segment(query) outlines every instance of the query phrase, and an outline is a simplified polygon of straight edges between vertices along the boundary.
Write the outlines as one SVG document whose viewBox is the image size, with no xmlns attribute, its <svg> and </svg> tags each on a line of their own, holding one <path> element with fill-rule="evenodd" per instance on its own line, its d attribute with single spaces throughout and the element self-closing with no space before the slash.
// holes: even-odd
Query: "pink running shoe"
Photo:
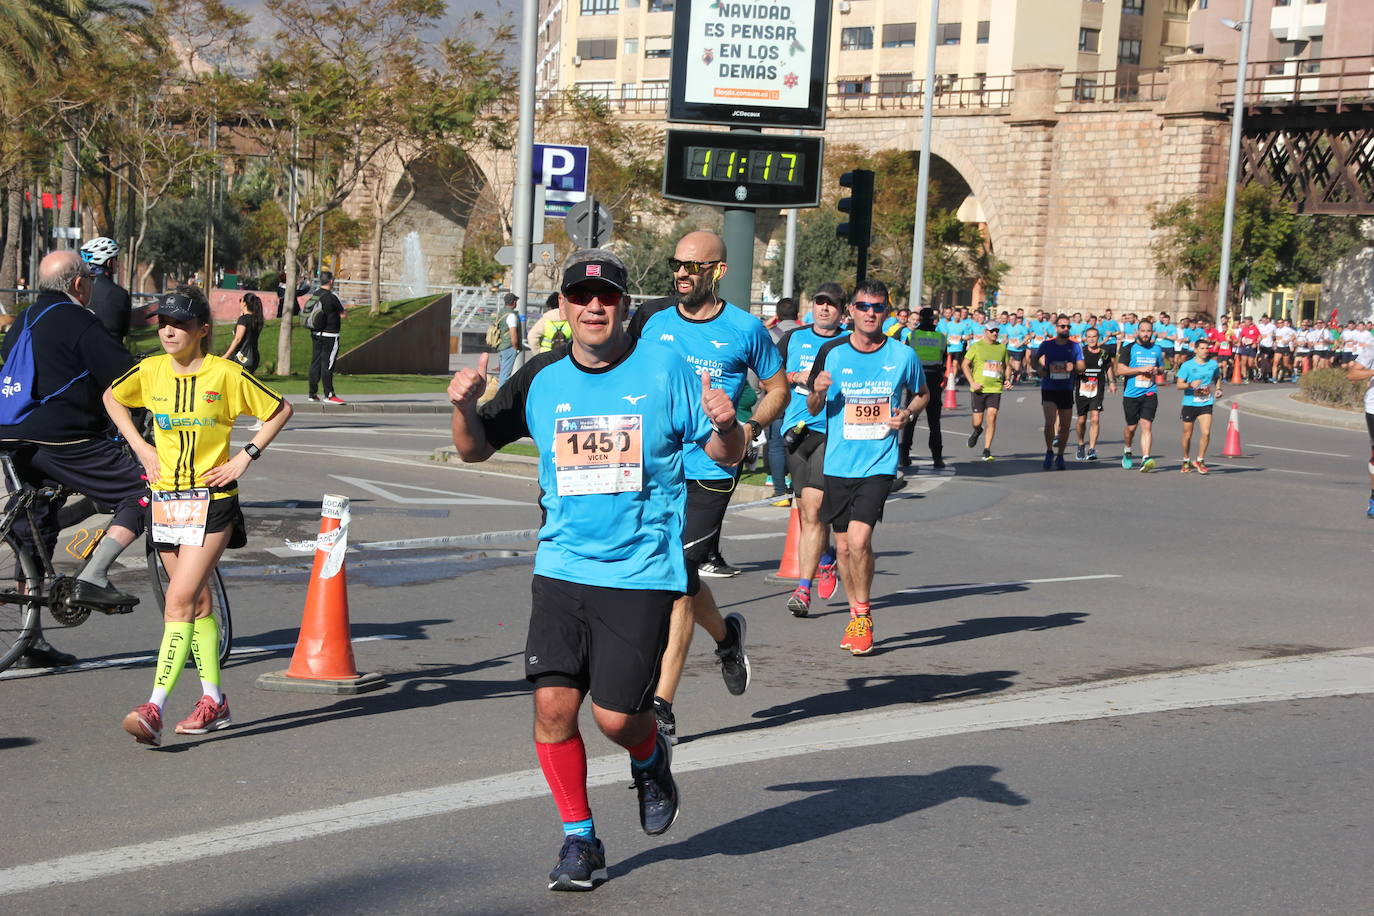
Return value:
<svg viewBox="0 0 1374 916">
<path fill-rule="evenodd" d="M 817 593 L 822 600 L 829 600 L 835 593 L 838 583 L 837 567 L 835 562 L 818 566 L 816 579 Z"/>
<path fill-rule="evenodd" d="M 155 703 L 145 703 L 135 708 L 124 717 L 122 725 L 125 731 L 134 737 L 138 743 L 153 746 L 161 746 L 162 719 L 161 710 Z"/>
<path fill-rule="evenodd" d="M 197 735 L 225 728 L 232 725 L 226 695 L 218 704 L 207 695 L 202 695 L 189 716 L 177 724 L 175 730 L 177 734 Z"/>
</svg>

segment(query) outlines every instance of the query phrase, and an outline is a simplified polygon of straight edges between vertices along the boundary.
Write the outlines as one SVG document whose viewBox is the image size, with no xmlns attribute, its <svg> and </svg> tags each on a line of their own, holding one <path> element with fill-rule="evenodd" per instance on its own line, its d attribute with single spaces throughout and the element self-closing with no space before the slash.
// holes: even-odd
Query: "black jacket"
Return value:
<svg viewBox="0 0 1374 916">
<path fill-rule="evenodd" d="M 89 308 L 115 339 L 122 344 L 129 333 L 131 324 L 132 300 L 130 293 L 119 285 L 105 272 L 99 271 L 94 274 L 92 295 Z"/>
<path fill-rule="evenodd" d="M 110 424 L 101 399 L 106 388 L 134 364 L 133 358 L 105 329 L 93 313 L 61 293 L 41 291 L 34 304 L 19 314 L 0 345 L 0 355 L 7 357 L 30 313 L 36 318 L 48 305 L 59 304 L 34 324 L 31 332 L 35 371 L 33 394 L 38 400 L 62 387 L 84 371 L 91 373 L 48 402 L 37 406 L 21 424 L 0 427 L 0 439 L 19 439 L 52 444 L 70 443 L 104 436 Z"/>
</svg>

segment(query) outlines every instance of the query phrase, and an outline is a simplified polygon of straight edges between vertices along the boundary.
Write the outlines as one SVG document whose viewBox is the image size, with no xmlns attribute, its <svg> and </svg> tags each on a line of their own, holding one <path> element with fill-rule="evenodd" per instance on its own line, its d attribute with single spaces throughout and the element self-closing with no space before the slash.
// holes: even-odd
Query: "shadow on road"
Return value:
<svg viewBox="0 0 1374 916">
<path fill-rule="evenodd" d="M 611 878 L 657 862 L 703 858 L 715 855 L 751 855 L 827 838 L 847 831 L 893 820 L 962 798 L 1018 807 L 1032 802 L 992 777 L 1001 770 L 989 765 L 965 765 L 922 775 L 878 776 L 773 785 L 767 791 L 811 793 L 805 796 L 712 828 L 673 844 L 648 849 L 610 867 Z"/>
<path fill-rule="evenodd" d="M 1089 614 L 1082 612 L 1063 612 L 1041 616 L 1012 616 L 966 619 L 954 625 L 910 632 L 880 640 L 877 644 L 885 649 L 916 648 L 935 646 L 1019 632 L 1034 632 L 1081 624 Z"/>
<path fill-rule="evenodd" d="M 30 746 L 37 743 L 37 739 L 30 737 L 0 737 L 0 750 L 5 750 Z"/>
<path fill-rule="evenodd" d="M 679 739 L 681 743 L 716 736 L 783 726 L 818 717 L 875 711 L 894 705 L 968 698 L 1002 691 L 1014 686 L 1012 679 L 1019 671 L 988 671 L 967 675 L 918 674 L 849 678 L 844 689 L 799 699 L 759 710 L 752 715 L 756 721 L 726 727 Z"/>
<path fill-rule="evenodd" d="M 282 646 L 271 650 L 231 656 L 230 662 L 225 667 L 258 662 L 276 657 L 285 658 L 292 656 L 299 633 L 298 627 L 269 630 L 254 634 L 251 638 L 235 637 L 234 649 L 253 649 L 259 646 Z M 422 641 L 428 639 L 427 628 L 454 622 L 450 619 L 423 619 L 385 623 L 358 622 L 350 625 L 349 634 L 352 639 L 377 636 L 386 636 L 399 641 Z"/>
<path fill-rule="evenodd" d="M 414 671 L 385 674 L 390 689 L 381 692 L 345 697 L 327 706 L 291 711 L 251 721 L 200 740 L 161 747 L 163 752 L 180 752 L 193 749 L 208 742 L 260 736 L 353 718 L 442 706 L 450 703 L 519 696 L 529 693 L 529 685 L 518 665 L 510 678 L 497 680 L 472 680 L 465 676 L 489 669 L 507 667 L 507 660 L 522 656 L 524 650 L 470 664 L 438 665 L 426 666 Z"/>
</svg>

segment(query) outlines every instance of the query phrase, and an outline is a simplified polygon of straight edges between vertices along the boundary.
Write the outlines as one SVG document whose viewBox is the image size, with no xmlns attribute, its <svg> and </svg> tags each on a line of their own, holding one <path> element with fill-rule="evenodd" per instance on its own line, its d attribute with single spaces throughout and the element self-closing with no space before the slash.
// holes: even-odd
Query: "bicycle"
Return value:
<svg viewBox="0 0 1374 916">
<path fill-rule="evenodd" d="M 33 538 L 32 550 L 26 548 L 12 527 L 21 516 L 27 520 L 30 532 L 38 532 L 34 504 L 39 500 L 52 500 L 78 494 L 58 485 L 35 487 L 20 481 L 14 468 L 11 451 L 0 451 L 0 471 L 12 499 L 0 520 L 0 672 L 8 667 L 24 653 L 37 632 L 41 610 L 46 607 L 53 618 L 63 627 L 81 626 L 95 610 L 111 616 L 133 612 L 134 606 L 95 607 L 75 604 L 73 600 L 74 577 L 56 574 L 50 553 L 41 539 Z M 220 664 L 228 661 L 232 645 L 232 621 L 227 591 L 217 566 L 208 581 L 212 610 L 220 629 Z M 149 531 L 145 533 L 145 556 L 148 578 L 160 616 L 163 610 L 167 577 Z M 87 557 L 105 531 L 101 528 L 80 530 L 68 545 L 68 552 L 79 560 Z"/>
</svg>

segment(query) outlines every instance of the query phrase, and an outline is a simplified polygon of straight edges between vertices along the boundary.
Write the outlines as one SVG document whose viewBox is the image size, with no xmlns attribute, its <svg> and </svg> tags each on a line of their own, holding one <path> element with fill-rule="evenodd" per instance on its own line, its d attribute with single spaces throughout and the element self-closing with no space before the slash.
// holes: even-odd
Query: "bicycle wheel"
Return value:
<svg viewBox="0 0 1374 916">
<path fill-rule="evenodd" d="M 28 646 L 38 627 L 41 602 L 39 596 L 41 579 L 36 562 L 30 553 L 22 548 L 15 534 L 7 533 L 0 540 L 0 670 L 6 669 L 21 656 Z"/>
<path fill-rule="evenodd" d="M 219 626 L 220 638 L 220 664 L 226 664 L 230 656 L 232 645 L 232 620 L 227 591 L 221 574 L 217 567 L 212 572 L 208 582 L 212 608 L 212 614 L 216 619 Z M 159 553 L 154 547 L 151 538 L 145 538 L 148 574 L 160 615 L 164 610 L 164 594 L 168 578 Z"/>
</svg>

